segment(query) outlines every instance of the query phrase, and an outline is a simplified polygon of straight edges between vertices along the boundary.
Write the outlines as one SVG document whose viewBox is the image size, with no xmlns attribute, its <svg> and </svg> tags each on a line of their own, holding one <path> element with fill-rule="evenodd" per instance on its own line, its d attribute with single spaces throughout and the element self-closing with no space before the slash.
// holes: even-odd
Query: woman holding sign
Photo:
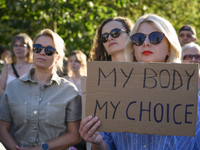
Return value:
<svg viewBox="0 0 200 150">
<path fill-rule="evenodd" d="M 179 43 L 178 38 L 174 29 L 170 22 L 163 18 L 156 15 L 151 14 L 147 14 L 139 18 L 130 34 L 131 35 L 127 42 L 125 51 L 125 55 L 128 61 L 141 62 L 170 62 L 181 63 L 181 47 Z M 200 132 L 199 109 L 198 111 L 196 137 L 176 136 L 147 135 L 143 134 L 123 133 L 108 132 L 104 132 L 100 133 L 96 131 L 102 122 L 96 117 L 89 116 L 85 118 L 81 124 L 79 131 L 82 137 L 87 141 L 92 143 L 92 150 L 121 150 L 146 149 L 159 149 L 170 150 L 174 149 L 178 150 L 185 149 L 191 150 L 192 149 L 200 149 L 199 136 Z"/>
</svg>

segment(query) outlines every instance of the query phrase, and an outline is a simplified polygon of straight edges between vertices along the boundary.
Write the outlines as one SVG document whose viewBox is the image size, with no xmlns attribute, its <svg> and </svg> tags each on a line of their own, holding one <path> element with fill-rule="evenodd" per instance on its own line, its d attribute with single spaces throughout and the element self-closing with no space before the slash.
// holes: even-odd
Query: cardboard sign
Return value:
<svg viewBox="0 0 200 150">
<path fill-rule="evenodd" d="M 127 62 L 102 62 L 88 62 L 88 73 L 86 85 L 86 116 L 93 115 L 91 116 L 96 116 L 100 119 L 102 123 L 98 130 L 104 132 L 127 132 L 143 134 L 169 135 L 188 136 L 195 136 L 197 111 L 198 95 L 198 64 L 181 64 L 159 63 L 149 63 Z"/>
</svg>

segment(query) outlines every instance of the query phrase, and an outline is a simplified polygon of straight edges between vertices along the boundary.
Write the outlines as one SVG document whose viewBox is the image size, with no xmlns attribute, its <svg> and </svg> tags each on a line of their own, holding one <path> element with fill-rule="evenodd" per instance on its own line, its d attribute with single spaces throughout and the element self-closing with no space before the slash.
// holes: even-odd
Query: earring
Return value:
<svg viewBox="0 0 200 150">
<path fill-rule="evenodd" d="M 104 52 L 104 56 L 106 61 L 107 61 L 107 56 L 106 52 Z"/>
</svg>

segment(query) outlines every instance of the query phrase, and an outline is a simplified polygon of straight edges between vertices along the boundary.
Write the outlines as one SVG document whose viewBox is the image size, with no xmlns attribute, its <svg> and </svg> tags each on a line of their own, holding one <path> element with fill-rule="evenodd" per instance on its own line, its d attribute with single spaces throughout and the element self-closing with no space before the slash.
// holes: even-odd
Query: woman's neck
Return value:
<svg viewBox="0 0 200 150">
<path fill-rule="evenodd" d="M 78 81 L 81 77 L 80 72 L 72 72 L 72 76 L 71 77 L 74 81 L 76 84 Z"/>
<path fill-rule="evenodd" d="M 35 72 L 32 76 L 32 80 L 36 81 L 40 86 L 41 87 L 44 85 L 49 83 L 52 77 L 53 71 L 54 70 L 48 70 L 50 69 L 46 70 L 38 68 L 35 68 Z"/>
<path fill-rule="evenodd" d="M 26 63 L 26 58 L 17 58 L 15 63 L 19 66 L 24 65 L 22 64 Z"/>
<path fill-rule="evenodd" d="M 124 51 L 120 52 L 119 52 L 116 54 L 111 56 L 112 61 L 126 61 Z"/>
</svg>

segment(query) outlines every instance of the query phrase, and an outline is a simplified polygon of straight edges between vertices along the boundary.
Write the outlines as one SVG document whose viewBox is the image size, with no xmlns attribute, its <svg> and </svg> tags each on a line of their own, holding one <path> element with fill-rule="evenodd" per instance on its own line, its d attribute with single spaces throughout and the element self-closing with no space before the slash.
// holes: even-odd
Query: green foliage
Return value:
<svg viewBox="0 0 200 150">
<path fill-rule="evenodd" d="M 68 53 L 76 49 L 80 49 L 81 50 L 88 55 L 91 48 L 95 31 L 100 23 L 105 19 L 116 16 L 127 16 L 134 22 L 142 15 L 146 13 L 154 13 L 159 15 L 169 20 L 177 31 L 181 26 L 186 24 L 190 24 L 195 27 L 199 36 L 200 32 L 198 28 L 200 25 L 200 10 L 199 12 L 200 4 L 200 0 L 194 0 L 190 1 L 186 0 L 108 0 L 110 1 L 104 0 L 20 0 L 16 1 L 10 0 L 1 0 L 0 3 L 0 45 L 4 47 L 10 46 L 13 36 L 21 32 L 25 32 L 33 39 L 36 34 L 42 29 L 46 28 L 50 28 L 56 32 L 64 39 Z"/>
</svg>

